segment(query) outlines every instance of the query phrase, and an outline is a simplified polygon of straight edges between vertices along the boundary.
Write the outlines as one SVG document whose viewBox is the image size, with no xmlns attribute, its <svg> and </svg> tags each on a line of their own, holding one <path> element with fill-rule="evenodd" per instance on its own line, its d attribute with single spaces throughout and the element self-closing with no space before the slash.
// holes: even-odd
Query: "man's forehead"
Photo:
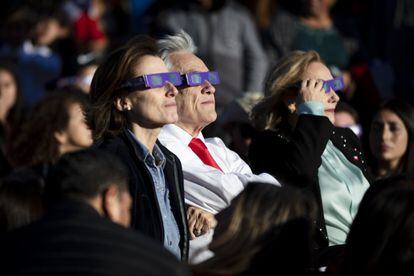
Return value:
<svg viewBox="0 0 414 276">
<path fill-rule="evenodd" d="M 204 72 L 209 71 L 207 67 L 203 61 L 199 58 L 193 54 L 184 52 L 176 52 L 178 53 L 173 53 L 170 58 L 175 60 L 174 61 L 175 65 L 176 63 L 176 70 L 178 70 L 182 73 L 195 72 Z"/>
</svg>

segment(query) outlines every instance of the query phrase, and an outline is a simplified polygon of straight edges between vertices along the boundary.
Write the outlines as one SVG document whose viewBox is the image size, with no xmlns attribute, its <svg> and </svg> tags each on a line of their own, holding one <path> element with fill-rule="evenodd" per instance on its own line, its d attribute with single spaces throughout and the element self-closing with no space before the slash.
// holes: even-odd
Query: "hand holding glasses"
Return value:
<svg viewBox="0 0 414 276">
<path fill-rule="evenodd" d="M 324 81 L 323 82 L 323 88 L 325 92 L 325 93 L 329 93 L 329 92 L 331 88 L 336 92 L 344 89 L 344 82 L 343 77 L 338 77 L 330 80 Z M 301 88 L 301 84 L 300 82 L 295 84 L 291 87 L 299 89 Z"/>
</svg>

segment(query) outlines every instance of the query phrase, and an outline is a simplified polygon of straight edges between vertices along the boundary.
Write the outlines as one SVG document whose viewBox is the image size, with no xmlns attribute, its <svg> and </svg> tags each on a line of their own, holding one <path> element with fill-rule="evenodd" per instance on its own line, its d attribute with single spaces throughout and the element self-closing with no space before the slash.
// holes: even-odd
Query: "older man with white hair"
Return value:
<svg viewBox="0 0 414 276">
<path fill-rule="evenodd" d="M 189 208 L 189 217 L 194 213 L 200 213 L 199 208 L 214 215 L 229 205 L 231 200 L 242 191 L 249 182 L 266 182 L 279 185 L 278 181 L 270 175 L 265 173 L 258 175 L 253 174 L 249 166 L 240 158 L 238 154 L 227 148 L 220 138 L 204 138 L 202 131 L 205 127 L 216 120 L 217 116 L 215 109 L 215 85 L 219 83 L 219 77 L 218 72 L 210 71 L 201 59 L 195 55 L 196 48 L 190 36 L 182 30 L 178 34 L 167 37 L 158 41 L 159 52 L 169 70 L 180 71 L 183 85 L 178 88 L 179 92 L 176 98 L 177 109 L 179 120 L 174 124 L 170 124 L 163 127 L 158 138 L 166 147 L 179 157 L 182 164 L 184 176 L 185 201 L 188 205 L 199 209 Z M 214 223 L 205 224 L 190 220 L 189 225 L 193 238 L 209 231 L 208 226 L 213 227 Z"/>
</svg>

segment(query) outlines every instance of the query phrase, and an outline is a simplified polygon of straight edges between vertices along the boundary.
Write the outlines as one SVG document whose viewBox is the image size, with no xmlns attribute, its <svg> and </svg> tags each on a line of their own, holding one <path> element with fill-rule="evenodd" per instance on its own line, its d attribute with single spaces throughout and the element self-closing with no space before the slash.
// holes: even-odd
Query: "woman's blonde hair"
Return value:
<svg viewBox="0 0 414 276">
<path fill-rule="evenodd" d="M 295 84 L 301 81 L 304 74 L 309 65 L 314 62 L 322 62 L 322 61 L 318 53 L 314 51 L 302 52 L 304 51 L 294 51 L 287 56 L 281 59 L 268 73 L 265 82 L 265 97 L 252 109 L 251 118 L 253 124 L 258 130 L 273 129 L 284 119 L 286 119 L 288 112 L 287 108 L 283 102 L 283 94 L 287 92 Z"/>
<path fill-rule="evenodd" d="M 287 187 L 280 187 L 265 183 L 250 183 L 238 196 L 233 199 L 230 206 L 222 211 L 216 216 L 218 224 L 215 230 L 214 236 L 209 248 L 215 255 L 203 263 L 194 266 L 194 271 L 206 272 L 206 271 L 222 273 L 227 273 L 235 275 L 244 271 L 248 268 L 255 255 L 262 249 L 263 244 L 267 242 L 268 233 L 273 231 L 278 227 L 290 221 L 297 219 L 303 219 L 311 221 L 316 217 L 315 209 L 316 209 L 313 198 L 298 189 Z"/>
</svg>

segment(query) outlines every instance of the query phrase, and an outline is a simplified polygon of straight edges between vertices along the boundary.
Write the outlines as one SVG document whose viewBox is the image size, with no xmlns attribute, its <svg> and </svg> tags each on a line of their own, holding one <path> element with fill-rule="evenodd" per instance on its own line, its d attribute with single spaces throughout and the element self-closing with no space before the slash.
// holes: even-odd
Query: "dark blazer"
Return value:
<svg viewBox="0 0 414 276">
<path fill-rule="evenodd" d="M 107 276 L 150 275 L 190 275 L 189 268 L 183 264 L 173 255 L 153 240 L 136 231 L 120 226 L 101 216 L 89 205 L 80 201 L 68 200 L 51 210 L 45 217 L 38 221 L 9 233 L 2 242 L 0 248 L 0 267 L 1 275 L 103 275 Z"/>
<path fill-rule="evenodd" d="M 288 125 L 283 125 L 280 129 L 274 130 L 268 130 L 258 133 L 253 139 L 249 151 L 249 156 L 251 163 L 252 170 L 256 173 L 267 172 L 273 175 L 284 184 L 297 186 L 312 193 L 315 197 L 318 207 L 318 218 L 316 222 L 318 231 L 316 239 L 316 250 L 322 249 L 328 247 L 328 241 L 323 212 L 322 203 L 318 178 L 318 170 L 322 161 L 321 157 L 329 140 L 341 151 L 350 162 L 360 168 L 363 173 L 369 182 L 372 182 L 372 177 L 367 170 L 367 166 L 358 137 L 349 128 L 340 128 L 334 127 L 328 118 L 322 116 L 306 115 L 300 115 L 295 129 L 293 132 Z"/>
<path fill-rule="evenodd" d="M 133 202 L 131 218 L 131 227 L 138 230 L 163 244 L 164 240 L 164 230 L 160 211 L 155 190 L 155 186 L 151 175 L 138 153 L 136 142 L 129 132 L 125 130 L 116 137 L 103 140 L 97 147 L 108 151 L 114 154 L 120 158 L 129 170 L 130 176 L 129 186 Z M 182 169 L 179 159 L 171 152 L 157 141 L 157 145 L 159 146 L 166 158 L 166 162 L 164 172 L 169 190 L 171 207 L 180 232 L 181 240 L 180 239 L 181 256 L 182 260 L 188 260 L 189 240 L 188 229 L 184 199 L 184 193 Z"/>
</svg>

